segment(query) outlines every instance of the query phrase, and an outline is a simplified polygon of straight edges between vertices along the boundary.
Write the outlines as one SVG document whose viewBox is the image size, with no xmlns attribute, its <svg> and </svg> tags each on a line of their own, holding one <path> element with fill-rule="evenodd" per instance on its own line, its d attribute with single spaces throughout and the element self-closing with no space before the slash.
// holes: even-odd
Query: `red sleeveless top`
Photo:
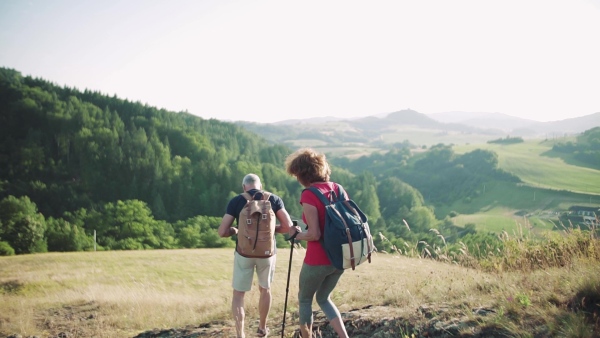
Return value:
<svg viewBox="0 0 600 338">
<path fill-rule="evenodd" d="M 332 265 L 319 239 L 315 241 L 307 241 L 307 249 L 304 262 L 309 265 Z M 304 190 L 301 195 L 300 204 L 304 204 L 305 203 L 316 207 L 318 212 L 319 226 L 322 234 L 324 233 L 325 217 L 325 207 L 315 194 L 309 190 Z M 334 182 L 325 182 L 323 183 L 316 183 L 311 185 L 319 189 L 328 199 L 331 191 L 335 187 L 336 194 L 340 192 Z M 302 218 L 304 223 L 306 224 L 306 219 L 303 213 Z"/>
</svg>

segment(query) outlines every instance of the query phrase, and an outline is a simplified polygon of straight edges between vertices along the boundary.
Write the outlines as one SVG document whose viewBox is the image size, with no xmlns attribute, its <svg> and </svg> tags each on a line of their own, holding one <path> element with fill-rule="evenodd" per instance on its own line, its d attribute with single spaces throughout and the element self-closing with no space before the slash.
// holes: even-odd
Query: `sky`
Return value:
<svg viewBox="0 0 600 338">
<path fill-rule="evenodd" d="M 305 0 L 301 1 L 275 0 L 85 0 L 0 0 L 0 67 L 15 69 L 25 75 L 42 78 L 58 85 L 91 90 L 173 111 L 185 111 L 204 118 L 264 122 L 331 116 L 347 118 L 381 115 L 405 109 L 430 114 L 456 111 L 498 113 L 539 121 L 556 121 L 600 112 L 600 0 Z"/>
</svg>

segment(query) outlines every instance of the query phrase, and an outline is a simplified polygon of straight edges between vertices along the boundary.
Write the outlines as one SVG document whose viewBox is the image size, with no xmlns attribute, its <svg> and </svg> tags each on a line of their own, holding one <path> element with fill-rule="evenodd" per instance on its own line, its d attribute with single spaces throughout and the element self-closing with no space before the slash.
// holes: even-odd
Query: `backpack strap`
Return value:
<svg viewBox="0 0 600 338">
<path fill-rule="evenodd" d="M 347 195 L 343 187 L 339 183 L 334 183 L 334 189 L 330 191 L 330 197 L 328 200 L 325 196 L 317 187 L 311 186 L 303 190 L 309 190 L 313 192 L 325 206 L 329 205 L 339 200 L 348 200 Z M 335 186 L 338 190 L 338 193 L 335 192 Z"/>
<path fill-rule="evenodd" d="M 252 221 L 250 217 L 250 210 L 248 207 L 249 202 L 254 199 L 254 196 L 251 196 L 249 193 L 245 192 L 241 194 L 245 199 L 246 201 L 246 203 L 244 207 L 247 211 L 247 215 L 246 222 L 247 225 L 251 225 L 252 223 Z"/>
<path fill-rule="evenodd" d="M 342 185 L 336 183 L 336 185 L 338 188 L 338 198 L 343 201 L 348 199 L 347 192 L 346 194 L 345 190 Z"/>
<path fill-rule="evenodd" d="M 268 201 L 271 195 L 271 193 L 264 191 L 260 191 L 262 194 L 262 199 L 264 202 Z M 267 204 L 263 202 L 263 206 L 262 219 L 265 220 L 267 219 Z"/>
<path fill-rule="evenodd" d="M 329 205 L 331 204 L 330 200 L 325 197 L 325 196 L 320 190 L 313 186 L 311 186 L 307 188 L 304 190 L 309 190 L 315 194 L 323 204 L 325 206 Z"/>
</svg>

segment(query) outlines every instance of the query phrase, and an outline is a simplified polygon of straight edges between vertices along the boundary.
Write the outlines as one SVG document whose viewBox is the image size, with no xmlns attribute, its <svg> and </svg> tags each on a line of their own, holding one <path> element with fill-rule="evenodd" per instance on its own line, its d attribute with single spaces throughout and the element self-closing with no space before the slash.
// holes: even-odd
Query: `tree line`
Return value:
<svg viewBox="0 0 600 338">
<path fill-rule="evenodd" d="M 12 69 L 0 68 L 0 254 L 19 254 L 50 251 L 112 250 L 223 247 L 234 246 L 233 240 L 219 238 L 216 231 L 228 200 L 241 192 L 241 178 L 251 172 L 261 176 L 266 189 L 282 197 L 291 216 L 299 220 L 302 211 L 298 201 L 302 188 L 283 168 L 284 158 L 293 151 L 284 145 L 270 143 L 260 136 L 231 123 L 197 117 L 185 112 L 172 112 L 92 91 L 58 86 L 45 80 L 24 76 Z M 485 180 L 496 179 L 512 181 L 517 179 L 498 169 L 496 153 L 479 150 L 459 156 L 455 155 L 449 146 L 438 145 L 417 156 L 411 154 L 409 143 L 396 144 L 386 154 L 373 154 L 352 161 L 344 158 L 332 159 L 333 169 L 332 179 L 344 185 L 353 198 L 368 216 L 378 247 L 384 250 L 426 240 L 432 243 L 454 239 L 478 236 L 473 228 L 465 229 L 454 226 L 449 218 L 437 219 L 431 206 L 425 200 L 441 203 L 476 194 L 477 186 Z M 278 236 L 279 246 L 285 246 L 284 237 Z"/>
<path fill-rule="evenodd" d="M 31 244 L 26 246 L 15 244 L 16 253 L 38 252 L 45 250 L 35 239 L 47 226 L 49 233 L 67 232 L 77 244 L 67 245 L 62 248 L 89 249 L 89 243 L 80 239 L 79 232 L 89 237 L 96 229 L 100 245 L 109 249 L 142 248 L 196 247 L 214 245 L 207 239 L 183 239 L 181 233 L 186 227 L 183 222 L 201 232 L 214 226 L 214 218 L 224 215 L 226 202 L 241 190 L 241 178 L 250 171 L 261 176 L 267 188 L 290 202 L 299 194 L 301 187 L 283 171 L 283 162 L 290 150 L 284 146 L 271 144 L 233 124 L 199 118 L 185 112 L 171 112 L 90 91 L 58 86 L 44 80 L 23 76 L 15 70 L 1 68 L 0 76 L 0 200 L 5 200 L 1 221 L 0 237 L 4 242 L 25 232 L 23 222 L 31 218 Z M 144 228 L 118 234 L 104 229 L 123 225 L 144 224 Z M 289 202 L 287 207 L 292 215 L 300 215 L 300 206 Z M 120 213 L 135 215 L 144 221 L 124 220 Z M 43 215 L 44 223 L 38 217 L 30 218 L 34 209 Z M 61 246 L 50 244 L 47 249 L 56 250 Z"/>
<path fill-rule="evenodd" d="M 558 143 L 553 146 L 553 150 L 560 153 L 572 154 L 574 158 L 594 168 L 600 169 L 600 127 L 594 127 L 577 136 L 575 142 L 571 141 Z"/>
</svg>

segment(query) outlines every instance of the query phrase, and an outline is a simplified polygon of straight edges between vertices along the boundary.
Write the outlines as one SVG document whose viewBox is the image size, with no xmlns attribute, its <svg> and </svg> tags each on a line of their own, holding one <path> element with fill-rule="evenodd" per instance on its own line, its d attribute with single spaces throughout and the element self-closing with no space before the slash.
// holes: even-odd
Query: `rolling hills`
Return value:
<svg viewBox="0 0 600 338">
<path fill-rule="evenodd" d="M 418 154 L 437 144 L 450 144 L 458 156 L 481 148 L 498 154 L 499 168 L 517 176 L 522 182 L 514 185 L 489 182 L 486 187 L 482 186 L 476 198 L 457 200 L 451 204 L 435 204 L 436 215 L 441 218 L 452 212 L 460 214 L 453 221 L 460 225 L 476 223 L 478 229 L 499 231 L 507 229 L 511 231 L 527 222 L 527 227 L 534 225 L 541 230 L 554 227 L 550 220 L 557 221 L 556 213 L 565 212 L 573 205 L 600 206 L 600 170 L 575 160 L 569 155 L 557 153 L 551 149 L 555 144 L 574 140 L 574 136 L 584 131 L 600 125 L 600 113 L 561 121 L 539 122 L 512 117 L 501 114 L 467 114 L 459 112 L 429 116 L 410 110 L 404 110 L 385 115 L 346 120 L 324 118 L 286 121 L 264 125 L 246 124 L 245 127 L 264 136 L 274 142 L 281 142 L 293 148 L 307 146 L 317 148 L 335 157 L 341 156 L 354 159 L 375 153 L 385 153 L 396 144 L 402 143 L 412 145 L 411 153 Z M 523 135 L 524 143 L 511 145 L 491 144 L 487 141 L 507 136 Z M 525 221 L 523 215 L 529 215 Z"/>
</svg>

